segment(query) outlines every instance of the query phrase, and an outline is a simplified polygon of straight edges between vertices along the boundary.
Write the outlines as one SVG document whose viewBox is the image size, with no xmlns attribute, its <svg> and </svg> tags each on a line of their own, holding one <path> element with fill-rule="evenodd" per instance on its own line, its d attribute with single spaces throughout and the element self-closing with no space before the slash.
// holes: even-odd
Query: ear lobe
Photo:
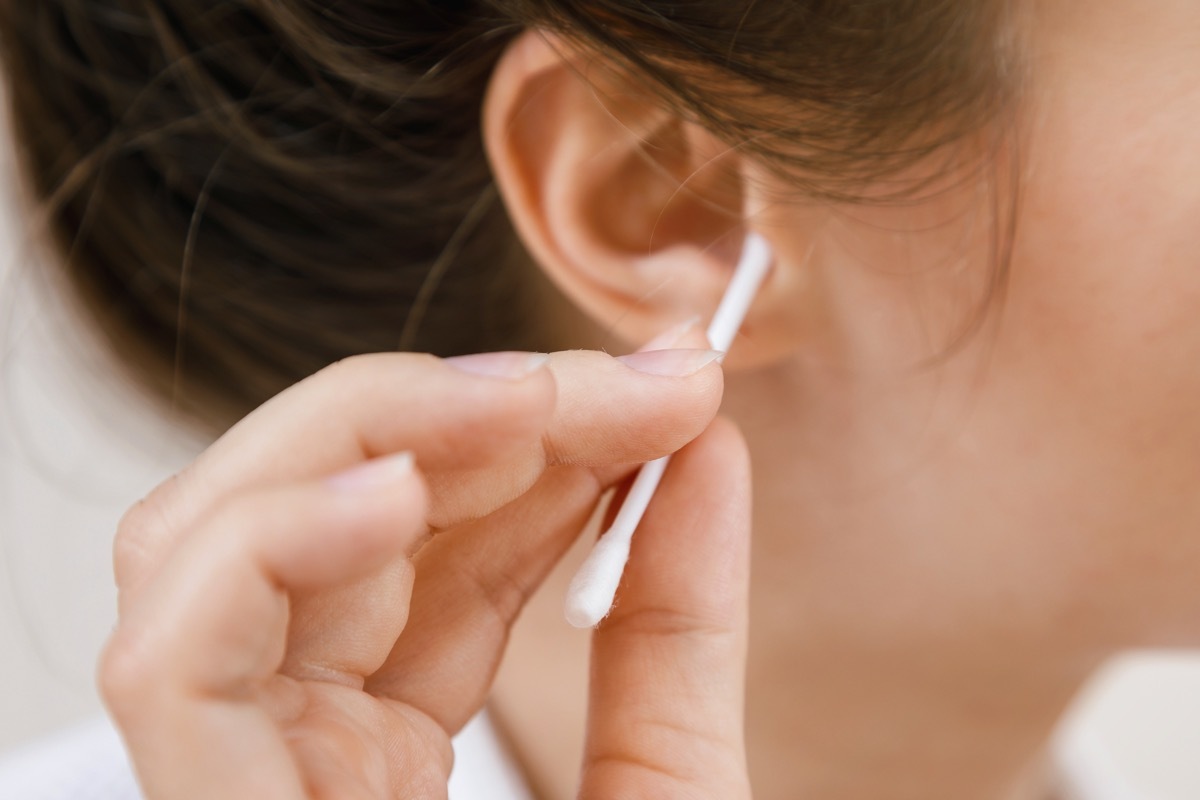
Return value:
<svg viewBox="0 0 1200 800">
<path fill-rule="evenodd" d="M 511 217 L 528 250 L 570 299 L 605 328 L 620 325 L 617 334 L 631 344 L 650 338 L 678 320 L 716 309 L 744 241 L 742 161 L 732 150 L 698 127 L 675 116 L 655 94 L 616 78 L 594 54 L 587 55 L 542 32 L 529 31 L 514 42 L 495 70 L 485 108 L 485 140 L 494 174 Z"/>
</svg>

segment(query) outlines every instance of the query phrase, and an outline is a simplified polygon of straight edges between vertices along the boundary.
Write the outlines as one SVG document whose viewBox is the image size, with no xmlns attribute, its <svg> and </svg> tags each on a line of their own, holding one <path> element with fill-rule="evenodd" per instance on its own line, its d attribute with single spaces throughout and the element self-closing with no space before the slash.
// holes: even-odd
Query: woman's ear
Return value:
<svg viewBox="0 0 1200 800">
<path fill-rule="evenodd" d="M 528 31 L 512 44 L 494 72 L 485 107 L 485 141 L 493 171 L 513 222 L 528 250 L 564 294 L 600 325 L 631 345 L 647 340 L 681 319 L 713 313 L 726 287 L 746 235 L 744 177 L 739 154 L 697 126 L 680 118 L 653 92 L 621 78 L 598 55 L 583 52 L 544 32 Z"/>
</svg>

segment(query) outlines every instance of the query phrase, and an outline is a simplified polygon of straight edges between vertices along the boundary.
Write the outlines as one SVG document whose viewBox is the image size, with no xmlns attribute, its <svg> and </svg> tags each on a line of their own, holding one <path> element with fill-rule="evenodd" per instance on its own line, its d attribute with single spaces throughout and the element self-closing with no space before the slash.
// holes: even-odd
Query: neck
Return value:
<svg viewBox="0 0 1200 800">
<path fill-rule="evenodd" d="M 830 800 L 1035 800 L 1047 797 L 1046 744 L 1059 718 L 1084 679 L 1083 671 L 1021 671 L 1012 663 L 940 663 L 936 656 L 921 657 L 910 652 L 865 652 L 815 636 L 801 636 L 788 656 L 787 675 L 764 660 L 761 644 L 752 660 L 751 674 L 758 688 L 750 690 L 749 706 L 753 739 L 747 746 L 752 759 L 766 766 L 753 777 L 763 796 L 819 797 Z M 776 767 L 782 762 L 793 766 L 786 774 Z"/>
<path fill-rule="evenodd" d="M 862 381 L 799 374 L 794 366 L 730 379 L 724 411 L 742 425 L 754 455 L 755 525 L 751 649 L 748 678 L 749 749 L 756 787 L 765 796 L 801 796 L 837 800 L 928 800 L 933 797 L 960 800 L 1044 800 L 1044 747 L 1062 713 L 1097 662 L 1038 647 L 1037 633 L 1005 631 L 1004 597 L 981 594 L 969 566 L 958 572 L 954 546 L 942 544 L 922 522 L 928 519 L 906 464 L 918 473 L 940 462 L 902 422 L 919 403 L 920 390 L 904 392 L 899 385 L 866 387 Z M 928 413 L 915 416 L 929 432 Z"/>
</svg>

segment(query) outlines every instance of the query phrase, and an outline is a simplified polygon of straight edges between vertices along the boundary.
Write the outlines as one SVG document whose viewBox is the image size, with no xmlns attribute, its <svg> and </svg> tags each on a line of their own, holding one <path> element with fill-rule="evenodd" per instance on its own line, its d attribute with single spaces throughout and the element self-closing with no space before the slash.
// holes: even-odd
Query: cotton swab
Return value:
<svg viewBox="0 0 1200 800">
<path fill-rule="evenodd" d="M 611 527 L 597 542 L 588 558 L 573 578 L 567 593 L 564 610 L 567 621 L 576 628 L 594 628 L 610 611 L 629 555 L 632 536 L 641 521 L 670 461 L 668 456 L 643 465 Z M 712 349 L 723 352 L 728 352 L 773 262 L 772 248 L 764 238 L 753 232 L 747 237 L 739 264 L 707 332 Z"/>
</svg>

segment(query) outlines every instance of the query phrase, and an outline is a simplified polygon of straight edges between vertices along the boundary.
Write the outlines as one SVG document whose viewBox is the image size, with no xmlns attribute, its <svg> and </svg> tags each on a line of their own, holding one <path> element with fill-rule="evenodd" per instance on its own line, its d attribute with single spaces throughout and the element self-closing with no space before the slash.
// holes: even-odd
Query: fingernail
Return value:
<svg viewBox="0 0 1200 800">
<path fill-rule="evenodd" d="M 518 380 L 528 377 L 545 365 L 550 358 L 547 354 L 518 352 L 498 352 L 494 353 L 475 354 L 445 359 L 445 363 L 471 375 L 512 380 Z"/>
<path fill-rule="evenodd" d="M 403 452 L 398 454 L 379 458 L 356 466 L 327 479 L 327 484 L 338 491 L 368 492 L 396 484 L 413 473 L 415 464 L 413 452 Z"/>
<path fill-rule="evenodd" d="M 618 358 L 617 360 L 638 371 L 658 376 L 675 377 L 687 377 L 695 374 L 705 367 L 722 357 L 723 353 L 711 350 L 658 350 L 649 352 L 641 352 Z"/>
<path fill-rule="evenodd" d="M 675 346 L 697 327 L 700 321 L 701 317 L 697 315 L 669 329 L 641 347 L 637 352 L 646 352 L 669 349 Z"/>
</svg>

